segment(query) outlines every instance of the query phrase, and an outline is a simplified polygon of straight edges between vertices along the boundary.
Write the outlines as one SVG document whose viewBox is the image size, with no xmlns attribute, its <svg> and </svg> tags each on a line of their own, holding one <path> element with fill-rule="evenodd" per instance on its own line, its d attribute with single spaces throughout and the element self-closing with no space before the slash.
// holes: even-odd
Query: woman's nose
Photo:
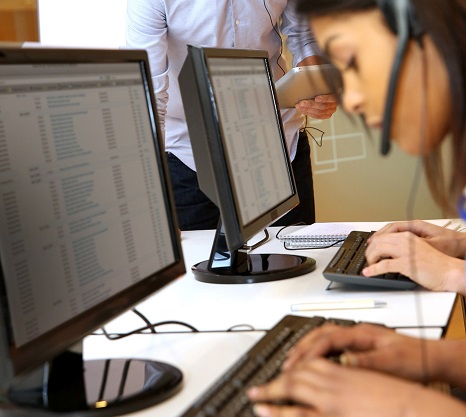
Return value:
<svg viewBox="0 0 466 417">
<path fill-rule="evenodd" d="M 342 104 L 345 110 L 350 113 L 362 113 L 363 109 L 364 99 L 364 95 L 362 94 L 359 81 L 354 73 L 343 73 L 342 75 L 343 89 Z"/>
<path fill-rule="evenodd" d="M 363 95 L 359 92 L 357 90 L 351 89 L 345 87 L 343 94 L 343 98 L 342 103 L 345 110 L 350 113 L 362 113 L 363 105 Z"/>
</svg>

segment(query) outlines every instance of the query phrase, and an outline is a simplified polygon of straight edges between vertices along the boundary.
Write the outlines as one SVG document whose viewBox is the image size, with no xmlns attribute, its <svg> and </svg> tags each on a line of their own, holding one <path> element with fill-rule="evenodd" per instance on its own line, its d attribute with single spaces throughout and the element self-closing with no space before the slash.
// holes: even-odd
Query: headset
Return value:
<svg viewBox="0 0 466 417">
<path fill-rule="evenodd" d="M 387 24 L 392 32 L 398 35 L 398 39 L 394 61 L 390 77 L 385 107 L 385 112 L 383 122 L 381 144 L 381 155 L 387 155 L 390 150 L 390 136 L 392 113 L 399 75 L 409 41 L 414 39 L 422 49 L 423 48 L 422 37 L 424 31 L 416 15 L 410 0 L 377 0 L 378 6 L 383 14 Z M 424 341 L 421 345 L 421 358 L 424 376 L 423 377 L 425 385 L 429 380 L 429 368 L 427 360 L 427 345 Z M 419 322 L 421 324 L 421 318 L 420 299 L 417 303 Z"/>
<path fill-rule="evenodd" d="M 381 142 L 381 155 L 387 155 L 390 150 L 390 135 L 393 106 L 396 93 L 399 74 L 408 44 L 411 39 L 415 39 L 422 48 L 422 36 L 424 32 L 422 27 L 409 0 L 377 0 L 377 4 L 384 16 L 390 30 L 398 36 L 398 41 L 396 49 L 395 56 L 388 88 L 383 122 Z"/>
</svg>

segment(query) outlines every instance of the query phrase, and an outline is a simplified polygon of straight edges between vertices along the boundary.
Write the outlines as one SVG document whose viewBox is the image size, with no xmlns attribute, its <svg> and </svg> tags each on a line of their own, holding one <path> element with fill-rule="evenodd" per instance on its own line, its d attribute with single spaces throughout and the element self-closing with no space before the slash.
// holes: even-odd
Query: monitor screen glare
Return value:
<svg viewBox="0 0 466 417">
<path fill-rule="evenodd" d="M 52 361 L 72 344 L 176 278 L 184 271 L 173 207 L 159 140 L 146 56 L 142 51 L 69 51 L 57 49 L 19 50 L 5 50 L 0 62 L 0 239 L 2 322 L 0 338 L 3 371 L 0 383 L 10 391 L 5 395 L 15 402 L 22 403 L 21 389 L 11 389 L 10 380 Z M 61 396 L 51 393 L 48 401 L 39 401 L 43 408 L 54 407 L 53 399 Z M 93 406 L 69 403 L 82 411 Z"/>
</svg>

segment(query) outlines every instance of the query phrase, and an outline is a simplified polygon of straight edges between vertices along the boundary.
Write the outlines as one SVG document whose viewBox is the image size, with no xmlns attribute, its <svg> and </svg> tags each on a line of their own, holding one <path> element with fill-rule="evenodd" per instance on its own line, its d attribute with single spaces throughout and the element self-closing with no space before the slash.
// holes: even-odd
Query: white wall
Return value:
<svg viewBox="0 0 466 417">
<path fill-rule="evenodd" d="M 325 132 L 322 147 L 317 146 L 315 142 L 311 141 L 311 157 L 313 166 L 317 221 L 370 221 L 403 220 L 414 218 L 440 218 L 444 216 L 431 198 L 422 169 L 417 171 L 418 158 L 406 155 L 394 143 L 388 156 L 380 156 L 380 133 L 373 132 L 373 138 L 368 138 L 360 123 L 356 119 L 354 123 L 339 109 L 332 118 L 324 121 L 313 120 L 312 125 Z"/>
<path fill-rule="evenodd" d="M 126 0 L 38 0 L 39 39 L 42 44 L 53 46 L 88 47 L 117 48 L 125 45 L 125 34 Z"/>
</svg>

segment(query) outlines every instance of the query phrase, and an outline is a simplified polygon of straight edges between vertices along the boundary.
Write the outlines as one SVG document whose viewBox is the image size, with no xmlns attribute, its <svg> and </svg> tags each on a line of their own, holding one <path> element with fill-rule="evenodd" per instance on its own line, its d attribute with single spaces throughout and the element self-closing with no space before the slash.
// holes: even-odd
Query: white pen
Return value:
<svg viewBox="0 0 466 417">
<path fill-rule="evenodd" d="M 346 299 L 348 300 L 330 301 L 323 301 L 306 303 L 296 304 L 291 305 L 291 311 L 303 311 L 326 310 L 349 309 L 379 308 L 388 305 L 384 302 L 371 299 Z"/>
</svg>

